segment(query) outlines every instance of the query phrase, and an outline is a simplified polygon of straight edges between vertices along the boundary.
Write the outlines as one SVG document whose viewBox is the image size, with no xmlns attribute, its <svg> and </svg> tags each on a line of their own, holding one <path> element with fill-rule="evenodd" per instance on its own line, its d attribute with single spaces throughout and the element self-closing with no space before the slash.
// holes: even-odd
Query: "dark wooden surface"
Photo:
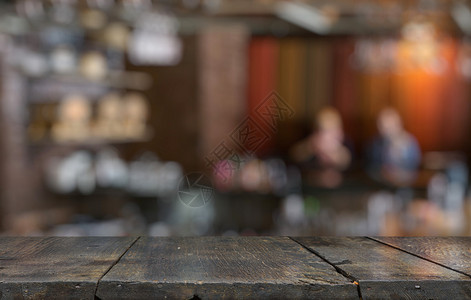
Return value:
<svg viewBox="0 0 471 300">
<path fill-rule="evenodd" d="M 63 238 L 46 237 L 42 238 L 0 237 L 0 299 L 203 299 L 240 299 L 297 299 L 370 299 L 471 299 L 470 253 L 471 238 L 299 237 L 245 237 L 105 238 L 101 237 Z"/>
<path fill-rule="evenodd" d="M 33 237 L 27 238 L 1 237 L 0 242 L 0 299 L 93 299 L 98 281 L 129 247 L 136 238 L 104 238 L 100 237 L 74 238 L 37 238 Z"/>
<path fill-rule="evenodd" d="M 464 275 L 423 259 L 365 237 L 317 237 L 313 238 L 307 237 L 305 238 L 294 238 L 299 242 L 338 268 L 340 272 L 358 282 L 363 299 L 391 298 L 406 299 L 462 299 L 471 298 L 471 278 Z"/>
<path fill-rule="evenodd" d="M 443 237 L 439 238 L 429 237 L 376 237 L 373 239 L 380 241 L 421 257 L 471 276 L 471 238 L 465 237 Z"/>
<path fill-rule="evenodd" d="M 356 286 L 327 263 L 318 258 L 290 239 L 285 237 L 260 238 L 254 237 L 202 237 L 198 238 L 141 238 L 110 272 L 102 280 L 97 292 L 98 297 L 102 299 L 113 299 L 128 298 L 131 294 L 133 299 L 168 298 L 190 299 L 196 295 L 202 299 L 226 298 L 247 299 L 277 299 L 282 298 L 293 299 L 318 297 L 323 298 L 358 299 Z"/>
</svg>

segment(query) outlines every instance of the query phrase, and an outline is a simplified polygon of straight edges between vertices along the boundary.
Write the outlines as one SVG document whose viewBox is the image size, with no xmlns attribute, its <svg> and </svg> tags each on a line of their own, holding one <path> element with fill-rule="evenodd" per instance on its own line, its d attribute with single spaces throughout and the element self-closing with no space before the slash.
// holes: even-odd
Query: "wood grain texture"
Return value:
<svg viewBox="0 0 471 300">
<path fill-rule="evenodd" d="M 96 295 L 101 299 L 190 299 L 195 295 L 202 299 L 226 298 L 249 299 L 293 299 L 312 298 L 359 299 L 356 286 L 338 273 L 329 265 L 287 237 L 208 237 L 190 238 L 141 238 L 101 280 Z"/>
<path fill-rule="evenodd" d="M 363 299 L 471 299 L 471 278 L 428 261 L 375 241 L 361 237 L 303 237 L 296 240 L 331 263 L 343 272 L 358 282 Z"/>
<path fill-rule="evenodd" d="M 1 237 L 0 242 L 0 299 L 93 299 L 98 280 L 103 276 L 106 272 L 130 246 L 136 238 L 112 238 L 96 237 L 62 238 L 52 237 L 42 238 L 30 237 L 26 238 L 8 237 Z"/>
<path fill-rule="evenodd" d="M 443 265 L 471 276 L 471 238 L 467 237 L 394 237 L 375 237 L 372 239 L 375 239 L 406 251 L 413 254 Z"/>
</svg>

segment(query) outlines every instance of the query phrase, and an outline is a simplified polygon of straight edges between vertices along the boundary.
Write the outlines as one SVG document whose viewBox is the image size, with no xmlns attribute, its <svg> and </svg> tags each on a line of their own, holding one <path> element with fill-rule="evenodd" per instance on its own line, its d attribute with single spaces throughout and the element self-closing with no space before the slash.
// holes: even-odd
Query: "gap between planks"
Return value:
<svg viewBox="0 0 471 300">
<path fill-rule="evenodd" d="M 388 243 L 384 241 L 378 240 L 373 237 L 366 236 L 366 238 L 379 243 L 390 247 L 416 257 L 427 261 L 445 268 L 452 271 L 456 272 L 471 278 L 471 275 L 459 270 L 454 269 L 448 266 L 425 257 L 419 255 L 409 251 L 401 248 L 398 246 L 393 245 Z"/>
<path fill-rule="evenodd" d="M 311 253 L 315 255 L 325 262 L 332 266 L 336 271 L 336 272 L 345 277 L 356 285 L 359 298 L 360 299 L 362 299 L 361 291 L 360 288 L 359 283 L 356 278 L 342 269 L 337 266 L 333 263 L 328 260 L 318 252 L 311 248 L 306 246 L 294 238 L 292 237 L 287 237 Z"/>
<path fill-rule="evenodd" d="M 96 295 L 100 282 L 113 267 L 117 264 L 118 264 L 121 259 L 133 246 L 141 237 L 142 236 L 138 236 L 125 250 L 116 260 L 116 261 L 112 263 L 108 269 L 103 273 L 97 281 L 94 293 L 94 298 L 95 300 L 99 300 L 100 298 Z"/>
</svg>

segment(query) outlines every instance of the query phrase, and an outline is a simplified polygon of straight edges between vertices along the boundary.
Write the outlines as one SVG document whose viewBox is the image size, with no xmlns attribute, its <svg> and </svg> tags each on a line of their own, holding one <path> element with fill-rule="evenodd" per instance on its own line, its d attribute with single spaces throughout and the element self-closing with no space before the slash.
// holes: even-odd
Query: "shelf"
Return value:
<svg viewBox="0 0 471 300">
<path fill-rule="evenodd" d="M 81 141 L 65 141 L 61 142 L 48 139 L 40 141 L 30 141 L 29 144 L 32 147 L 72 147 L 70 148 L 79 147 L 94 147 L 108 145 L 117 145 L 126 144 L 143 143 L 148 142 L 152 139 L 153 135 L 151 130 L 149 129 L 147 133 L 142 137 L 136 138 L 114 139 L 92 138 Z"/>
<path fill-rule="evenodd" d="M 31 88 L 31 97 L 30 101 L 39 103 L 44 102 L 57 101 L 68 93 L 80 93 L 92 97 L 100 97 L 111 88 L 118 89 L 128 89 L 140 91 L 144 91 L 150 88 L 152 84 L 152 78 L 145 73 L 137 72 L 133 72 L 111 71 L 105 78 L 98 80 L 94 80 L 84 77 L 79 74 L 50 74 L 43 76 L 36 76 L 24 75 L 30 80 Z"/>
</svg>

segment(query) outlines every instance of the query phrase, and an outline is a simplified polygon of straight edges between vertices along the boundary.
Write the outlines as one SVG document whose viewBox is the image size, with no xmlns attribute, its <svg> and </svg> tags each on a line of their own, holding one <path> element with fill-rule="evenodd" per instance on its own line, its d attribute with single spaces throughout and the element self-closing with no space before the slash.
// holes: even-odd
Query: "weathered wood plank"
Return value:
<svg viewBox="0 0 471 300">
<path fill-rule="evenodd" d="M 48 237 L 44 238 L 28 237 L 1 237 L 0 242 L 0 299 L 93 299 L 98 280 L 103 276 L 106 272 L 130 246 L 136 238 L 114 238 L 94 237 L 66 238 Z"/>
<path fill-rule="evenodd" d="M 337 272 L 329 265 L 287 237 L 208 237 L 190 238 L 141 238 L 102 279 L 98 285 L 97 296 L 102 299 L 161 299 L 165 298 L 188 299 L 197 296 L 202 299 L 226 298 L 249 299 L 274 299 L 278 298 L 289 299 L 313 298 L 358 299 L 358 293 L 355 285 Z"/>
<path fill-rule="evenodd" d="M 471 237 L 405 237 L 375 237 L 372 239 L 375 239 L 432 261 L 443 265 L 471 276 Z"/>
<path fill-rule="evenodd" d="M 358 282 L 363 299 L 388 299 L 392 298 L 403 299 L 471 299 L 471 279 L 466 276 L 425 260 L 367 238 L 359 237 L 303 237 L 294 239 L 302 244 L 328 261 Z"/>
</svg>

